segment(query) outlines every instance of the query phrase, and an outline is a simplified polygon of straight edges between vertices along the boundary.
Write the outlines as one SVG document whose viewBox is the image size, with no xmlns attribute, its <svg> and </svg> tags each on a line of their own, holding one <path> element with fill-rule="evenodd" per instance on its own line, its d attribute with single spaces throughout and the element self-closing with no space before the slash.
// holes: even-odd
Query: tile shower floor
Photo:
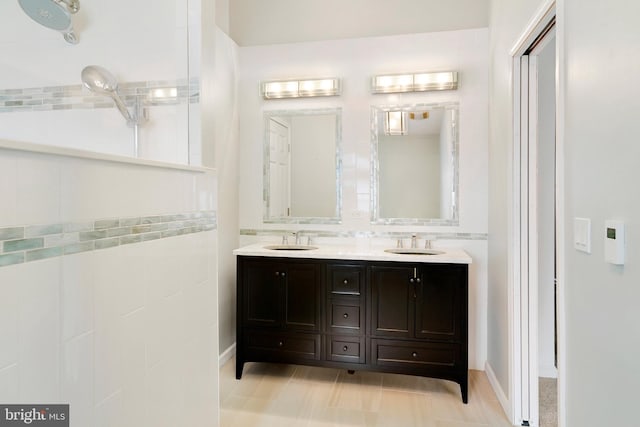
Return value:
<svg viewBox="0 0 640 427">
<path fill-rule="evenodd" d="M 353 376 L 343 370 L 279 364 L 257 363 L 245 363 L 243 378 L 239 382 L 235 378 L 235 359 L 222 366 L 220 374 L 221 427 L 317 427 L 321 426 L 458 427 L 506 427 L 510 425 L 483 371 L 470 371 L 469 402 L 466 406 L 461 402 L 459 385 L 447 381 L 400 375 L 357 371 Z"/>
</svg>

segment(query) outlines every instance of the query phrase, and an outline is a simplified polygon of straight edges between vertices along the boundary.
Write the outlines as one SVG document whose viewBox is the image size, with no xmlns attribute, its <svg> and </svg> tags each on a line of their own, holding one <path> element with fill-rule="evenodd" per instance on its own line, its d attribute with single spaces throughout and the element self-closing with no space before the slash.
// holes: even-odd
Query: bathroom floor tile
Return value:
<svg viewBox="0 0 640 427">
<path fill-rule="evenodd" d="M 352 427 L 356 426 L 391 427 L 506 427 L 510 425 L 483 371 L 470 371 L 469 382 L 469 404 L 463 404 L 460 397 L 460 388 L 455 382 L 402 375 L 357 371 L 353 376 L 343 370 L 282 364 L 258 363 L 246 363 L 241 381 L 235 380 L 235 360 L 231 359 L 220 369 L 221 427 Z"/>
</svg>

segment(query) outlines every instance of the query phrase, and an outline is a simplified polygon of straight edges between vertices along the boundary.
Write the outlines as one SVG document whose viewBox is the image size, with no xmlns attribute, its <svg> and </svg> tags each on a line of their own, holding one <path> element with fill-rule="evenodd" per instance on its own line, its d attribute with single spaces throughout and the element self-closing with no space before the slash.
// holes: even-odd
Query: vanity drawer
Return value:
<svg viewBox="0 0 640 427">
<path fill-rule="evenodd" d="M 357 363 L 361 364 L 365 363 L 365 346 L 364 337 L 332 336 L 327 336 L 327 359 L 332 361 L 353 363 Z"/>
<path fill-rule="evenodd" d="M 344 328 L 361 330 L 363 326 L 361 322 L 363 316 L 361 316 L 361 309 L 360 305 L 354 305 L 332 300 L 331 303 L 331 328 Z"/>
<path fill-rule="evenodd" d="M 332 264 L 327 266 L 328 270 L 329 285 L 328 288 L 330 293 L 334 295 L 346 295 L 359 296 L 363 294 L 363 286 L 365 275 L 365 267 L 359 264 Z"/>
<path fill-rule="evenodd" d="M 320 342 L 320 335 L 315 334 L 267 333 L 260 331 L 247 332 L 245 339 L 247 355 L 250 357 L 261 357 L 267 360 L 274 358 L 281 360 L 291 361 L 301 359 L 305 359 L 320 360 L 321 349 Z"/>
<path fill-rule="evenodd" d="M 425 343 L 408 341 L 392 340 L 384 340 L 372 339 L 371 344 L 371 350 L 372 364 L 380 366 L 395 367 L 419 368 L 440 367 L 454 367 L 461 363 L 460 345 L 456 344 L 440 343 Z"/>
</svg>

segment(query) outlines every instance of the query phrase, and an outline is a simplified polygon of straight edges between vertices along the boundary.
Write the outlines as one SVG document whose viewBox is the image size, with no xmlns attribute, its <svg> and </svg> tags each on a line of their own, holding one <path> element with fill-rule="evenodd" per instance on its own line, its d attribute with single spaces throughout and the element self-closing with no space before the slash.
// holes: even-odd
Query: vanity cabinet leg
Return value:
<svg viewBox="0 0 640 427">
<path fill-rule="evenodd" d="M 461 394 L 463 403 L 466 404 L 468 403 L 468 380 L 469 379 L 465 378 L 460 383 Z"/>
<path fill-rule="evenodd" d="M 236 360 L 236 379 L 239 380 L 241 379 L 243 371 L 244 362 L 240 360 Z"/>
</svg>

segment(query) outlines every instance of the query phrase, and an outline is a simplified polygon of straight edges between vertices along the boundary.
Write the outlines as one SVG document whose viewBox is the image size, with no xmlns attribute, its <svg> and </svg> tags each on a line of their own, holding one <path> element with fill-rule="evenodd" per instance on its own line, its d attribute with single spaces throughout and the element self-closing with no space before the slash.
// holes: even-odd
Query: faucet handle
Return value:
<svg viewBox="0 0 640 427">
<path fill-rule="evenodd" d="M 285 233 L 282 237 L 282 243 L 283 245 L 288 244 L 288 237 Z"/>
<path fill-rule="evenodd" d="M 425 249 L 431 249 L 431 240 L 426 239 L 425 242 Z"/>
<path fill-rule="evenodd" d="M 398 238 L 397 241 L 397 245 L 396 243 L 397 248 L 403 248 L 403 242 L 402 238 Z"/>
</svg>

